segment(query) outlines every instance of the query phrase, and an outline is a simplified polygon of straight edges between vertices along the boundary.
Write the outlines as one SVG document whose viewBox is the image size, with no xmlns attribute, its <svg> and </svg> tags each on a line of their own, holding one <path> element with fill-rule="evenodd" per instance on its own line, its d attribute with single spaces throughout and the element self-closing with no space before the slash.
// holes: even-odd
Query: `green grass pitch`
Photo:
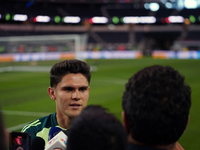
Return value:
<svg viewBox="0 0 200 150">
<path fill-rule="evenodd" d="M 190 113 L 190 121 L 185 132 L 178 142 L 187 150 L 196 150 L 200 149 L 200 120 L 198 116 L 200 113 L 200 103 L 199 99 L 200 95 L 199 88 L 200 90 L 200 60 L 193 60 L 161 59 L 143 58 L 141 59 L 135 59 L 121 60 L 117 59 L 107 60 L 85 60 L 89 65 L 98 67 L 96 71 L 92 72 L 90 96 L 88 104 L 99 104 L 109 109 L 111 113 L 114 113 L 121 122 L 121 110 L 122 112 L 121 104 L 122 94 L 124 90 L 124 85 L 133 74 L 144 67 L 156 64 L 172 66 L 185 76 L 186 82 L 192 87 L 192 105 Z M 0 91 L 0 106 L 3 111 L 3 115 L 6 127 L 10 130 L 20 131 L 23 124 L 38 118 L 46 114 L 55 112 L 55 102 L 50 99 L 47 92 L 47 88 L 49 87 L 49 72 L 2 72 L 0 75 L 0 84 L 1 82 Z M 37 62 L 39 66 L 52 66 L 56 61 L 42 62 Z M 23 63 L 15 63 L 11 65 L 26 65 L 30 62 L 25 62 Z M 6 63 L 1 63 L 0 66 L 6 66 Z"/>
</svg>

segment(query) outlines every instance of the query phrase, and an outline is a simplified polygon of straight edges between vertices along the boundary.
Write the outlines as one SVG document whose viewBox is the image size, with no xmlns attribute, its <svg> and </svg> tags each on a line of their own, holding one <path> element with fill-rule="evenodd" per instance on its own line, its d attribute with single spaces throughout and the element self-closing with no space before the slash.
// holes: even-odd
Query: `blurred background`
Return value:
<svg viewBox="0 0 200 150">
<path fill-rule="evenodd" d="M 14 36 L 37 35 L 64 34 L 81 34 L 85 33 L 88 35 L 86 49 L 87 51 L 116 50 L 141 50 L 144 55 L 151 55 L 153 50 L 198 50 L 200 46 L 198 41 L 200 37 L 200 0 L 8 0 L 0 2 L 0 36 Z M 34 47 L 23 49 L 25 45 L 14 45 L 12 49 L 14 52 L 41 51 L 42 44 L 39 48 Z M 1 47 L 1 53 L 11 52 L 5 48 Z M 56 49 L 54 50 L 54 44 L 52 47 L 45 50 L 48 51 L 59 51 Z M 71 50 L 70 46 L 63 48 L 64 50 Z M 45 45 L 43 45 L 43 52 Z"/>
<path fill-rule="evenodd" d="M 192 107 L 190 113 L 190 121 L 184 134 L 179 141 L 186 150 L 191 149 L 196 150 L 200 150 L 200 122 L 199 118 L 200 108 L 199 93 L 200 83 L 200 0 L 2 0 L 0 4 L 0 107 L 3 113 L 5 125 L 9 131 L 20 131 L 25 124 L 33 120 L 49 114 L 55 112 L 55 102 L 50 99 L 47 92 L 49 85 L 49 70 L 53 64 L 64 59 L 81 59 L 87 62 L 91 67 L 92 75 L 90 95 L 88 104 L 99 104 L 107 108 L 121 121 L 121 100 L 125 84 L 132 75 L 143 68 L 155 64 L 172 66 L 185 76 L 186 83 L 190 85 L 192 89 Z"/>
</svg>

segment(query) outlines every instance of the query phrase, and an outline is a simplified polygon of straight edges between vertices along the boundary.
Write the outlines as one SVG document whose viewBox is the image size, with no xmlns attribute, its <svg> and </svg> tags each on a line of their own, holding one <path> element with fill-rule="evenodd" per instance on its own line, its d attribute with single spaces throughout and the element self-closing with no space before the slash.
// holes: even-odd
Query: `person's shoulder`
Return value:
<svg viewBox="0 0 200 150">
<path fill-rule="evenodd" d="M 43 128 L 48 125 L 50 126 L 53 119 L 54 122 L 55 120 L 55 113 L 53 113 L 38 119 L 30 122 L 25 125 L 22 129 L 21 132 L 37 132 Z"/>
</svg>

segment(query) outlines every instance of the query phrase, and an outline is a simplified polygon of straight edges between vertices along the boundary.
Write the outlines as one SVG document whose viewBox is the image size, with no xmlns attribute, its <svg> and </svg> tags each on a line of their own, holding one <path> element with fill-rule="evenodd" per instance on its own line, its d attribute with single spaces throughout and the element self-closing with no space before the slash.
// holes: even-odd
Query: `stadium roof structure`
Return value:
<svg viewBox="0 0 200 150">
<path fill-rule="evenodd" d="M 72 33 L 83 33 L 90 30 L 98 33 L 104 36 L 104 32 L 143 32 L 143 33 L 151 36 L 153 31 L 157 35 L 160 33 L 172 32 L 180 34 L 186 32 L 191 34 L 187 34 L 186 38 L 190 39 L 189 35 L 193 35 L 191 39 L 198 39 L 198 34 L 192 34 L 200 32 L 200 8 L 189 9 L 182 6 L 188 0 L 8 0 L 0 2 L 0 26 L 1 36 L 36 34 L 54 34 L 65 33 L 63 34 Z M 159 9 L 153 12 L 150 8 L 152 3 L 155 4 L 155 3 L 159 4 Z M 200 0 L 190 0 L 191 4 L 193 1 L 198 7 L 200 4 Z"/>
</svg>

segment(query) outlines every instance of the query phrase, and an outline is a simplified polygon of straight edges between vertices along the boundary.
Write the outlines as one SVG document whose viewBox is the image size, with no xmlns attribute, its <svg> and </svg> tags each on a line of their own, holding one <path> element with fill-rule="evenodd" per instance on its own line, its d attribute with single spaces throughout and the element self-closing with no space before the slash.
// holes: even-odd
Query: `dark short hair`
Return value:
<svg viewBox="0 0 200 150">
<path fill-rule="evenodd" d="M 74 59 L 72 60 L 65 60 L 60 62 L 53 65 L 50 71 L 50 86 L 52 87 L 56 87 L 58 83 L 63 79 L 61 78 L 67 74 L 72 73 L 76 74 L 79 73 L 83 74 L 86 78 L 89 84 L 90 82 L 91 74 L 90 70 L 90 66 L 85 62 L 80 60 Z"/>
<path fill-rule="evenodd" d="M 125 90 L 123 94 L 123 100 L 122 105 L 130 124 L 132 138 L 138 141 L 148 145 L 166 145 L 174 143 L 178 140 L 183 133 L 186 128 L 188 122 L 188 118 L 189 112 L 191 105 L 191 90 L 189 86 L 184 82 L 184 77 L 177 71 L 174 68 L 167 66 L 154 65 L 154 66 L 147 67 L 134 74 L 125 85 Z"/>
<path fill-rule="evenodd" d="M 120 122 L 114 115 L 107 112 L 106 111 L 103 107 L 94 105 L 90 105 L 90 106 L 85 107 L 80 115 L 73 120 L 69 130 L 67 145 L 67 150 L 77 150 L 81 149 L 88 150 L 126 150 L 128 145 L 127 136 L 125 130 Z"/>
</svg>

